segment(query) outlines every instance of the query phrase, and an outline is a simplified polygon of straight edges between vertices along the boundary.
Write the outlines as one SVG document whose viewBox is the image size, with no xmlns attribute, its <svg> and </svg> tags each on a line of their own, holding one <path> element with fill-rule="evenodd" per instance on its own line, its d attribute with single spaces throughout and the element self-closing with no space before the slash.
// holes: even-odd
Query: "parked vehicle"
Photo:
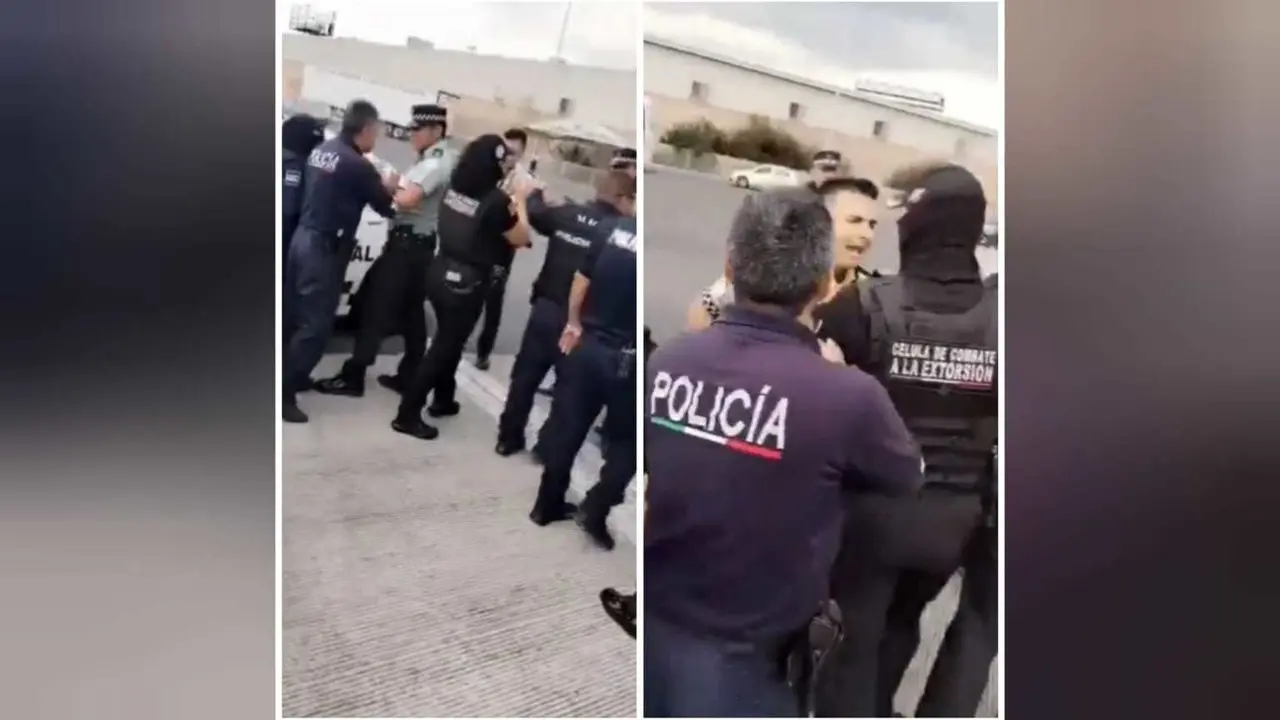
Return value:
<svg viewBox="0 0 1280 720">
<path fill-rule="evenodd" d="M 796 170 L 776 165 L 765 164 L 748 169 L 734 172 L 729 176 L 729 183 L 741 188 L 762 190 L 786 187 L 796 187 L 802 185 L 806 180 L 804 173 Z"/>
</svg>

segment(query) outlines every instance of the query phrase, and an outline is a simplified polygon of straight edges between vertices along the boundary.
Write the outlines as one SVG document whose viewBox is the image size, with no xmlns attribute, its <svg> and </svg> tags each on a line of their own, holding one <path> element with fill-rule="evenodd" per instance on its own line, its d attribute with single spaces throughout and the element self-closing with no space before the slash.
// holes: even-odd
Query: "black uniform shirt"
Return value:
<svg viewBox="0 0 1280 720">
<path fill-rule="evenodd" d="M 583 268 L 592 248 L 599 246 L 607 240 L 617 217 L 616 211 L 606 203 L 594 202 L 586 204 L 570 203 L 554 206 L 546 203 L 541 191 L 536 191 L 530 195 L 527 203 L 531 227 L 549 239 L 542 268 L 534 282 L 532 299 L 544 298 L 562 307 L 567 306 L 574 275 Z"/>
<path fill-rule="evenodd" d="M 638 238 L 634 218 L 618 216 L 604 241 L 594 244 L 590 249 L 580 272 L 592 281 L 583 304 L 581 321 L 584 333 L 595 334 L 606 342 L 635 346 L 637 313 L 636 296 L 637 283 L 636 276 Z"/>
<path fill-rule="evenodd" d="M 392 195 L 385 189 L 378 172 L 353 144 L 340 136 L 324 142 L 314 149 L 307 160 L 305 183 L 305 198 L 299 225 L 327 234 L 337 235 L 341 240 L 352 241 L 366 204 L 383 216 L 393 218 Z"/>
<path fill-rule="evenodd" d="M 645 542 L 646 610 L 692 632 L 737 641 L 766 642 L 798 629 L 828 596 L 830 573 L 840 541 L 844 493 L 851 490 L 901 496 L 915 492 L 921 484 L 921 456 L 884 389 L 871 375 L 831 363 L 820 356 L 815 335 L 795 320 L 733 304 L 705 331 L 682 335 L 655 350 L 647 363 L 645 459 L 648 466 Z"/>
<path fill-rule="evenodd" d="M 833 340 L 841 350 L 848 364 L 866 371 L 871 371 L 870 328 L 869 321 L 863 309 L 860 289 L 855 282 L 842 288 L 831 300 L 817 307 L 813 313 L 815 322 L 820 323 L 818 334 L 820 338 Z"/>
<path fill-rule="evenodd" d="M 513 207 L 511 198 L 500 189 L 494 188 L 480 203 L 476 216 L 475 235 L 471 241 L 468 260 L 479 266 L 496 267 L 509 267 L 515 250 L 504 234 L 518 223 L 518 218 Z"/>
</svg>

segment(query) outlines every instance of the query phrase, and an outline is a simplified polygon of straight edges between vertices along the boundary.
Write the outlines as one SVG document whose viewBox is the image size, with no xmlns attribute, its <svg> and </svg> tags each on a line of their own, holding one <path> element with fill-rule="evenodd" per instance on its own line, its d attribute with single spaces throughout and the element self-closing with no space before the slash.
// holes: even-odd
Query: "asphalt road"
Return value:
<svg viewBox="0 0 1280 720">
<path fill-rule="evenodd" d="M 546 238 L 539 235 L 535 237 L 534 247 L 518 251 L 508 282 L 500 328 L 494 350 L 495 355 L 513 354 L 517 351 L 529 310 L 529 300 L 533 282 L 541 267 L 546 250 Z M 393 165 L 401 174 L 415 162 L 415 154 L 408 143 L 384 137 L 380 139 L 373 153 Z M 558 176 L 540 177 L 546 185 L 548 197 L 567 197 L 585 199 L 592 196 L 593 190 L 588 186 L 568 181 Z M 402 348 L 399 337 L 383 343 L 382 353 L 387 354 L 398 354 Z M 349 338 L 336 338 L 329 352 L 348 352 L 350 345 Z M 469 348 L 474 351 L 474 343 L 479 331 L 478 325 Z"/>
<path fill-rule="evenodd" d="M 682 331 L 687 307 L 705 287 L 716 279 L 723 270 L 726 255 L 725 242 L 733 215 L 748 191 L 731 186 L 719 177 L 659 167 L 645 173 L 643 201 L 645 322 L 651 329 L 655 341 L 661 342 Z M 896 272 L 898 265 L 896 224 L 886 221 L 882 225 L 863 265 L 886 272 Z M 979 260 L 987 273 L 995 268 L 994 252 L 980 247 Z"/>
</svg>

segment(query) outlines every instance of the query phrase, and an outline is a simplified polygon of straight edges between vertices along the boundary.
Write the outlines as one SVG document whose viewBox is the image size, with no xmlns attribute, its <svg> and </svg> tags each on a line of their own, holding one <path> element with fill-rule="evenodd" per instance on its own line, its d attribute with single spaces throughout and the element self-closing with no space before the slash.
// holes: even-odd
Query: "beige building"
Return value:
<svg viewBox="0 0 1280 720">
<path fill-rule="evenodd" d="M 762 117 L 811 146 L 841 151 L 855 173 L 875 179 L 886 177 L 894 168 L 914 160 L 929 158 L 947 159 L 970 168 L 983 182 L 993 203 L 996 196 L 997 133 L 993 130 L 951 119 L 930 111 L 894 103 L 860 92 L 826 85 L 660 40 L 646 37 L 644 49 L 644 82 L 651 122 L 659 136 L 671 125 L 705 119 L 728 131 L 745 125 L 752 115 Z"/>
</svg>

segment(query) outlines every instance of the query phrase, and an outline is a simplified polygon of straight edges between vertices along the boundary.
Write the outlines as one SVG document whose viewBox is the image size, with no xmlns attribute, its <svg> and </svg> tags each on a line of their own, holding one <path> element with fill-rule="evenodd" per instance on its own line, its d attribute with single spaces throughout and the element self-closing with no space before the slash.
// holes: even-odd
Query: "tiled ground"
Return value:
<svg viewBox="0 0 1280 720">
<path fill-rule="evenodd" d="M 635 643 L 602 615 L 596 595 L 602 587 L 633 588 L 635 581 L 634 545 L 624 541 L 612 554 L 595 549 L 572 523 L 538 529 L 527 518 L 538 480 L 538 468 L 522 456 L 504 459 L 493 454 L 495 420 L 484 410 L 485 394 L 464 375 L 461 415 L 441 422 L 441 438 L 424 443 L 390 431 L 396 396 L 372 383 L 364 399 L 301 396 L 312 423 L 285 427 L 283 503 L 283 699 L 285 716 L 524 717 L 619 717 L 635 715 Z M 623 506 L 611 516 L 611 526 L 634 525 L 634 509 Z M 589 468 L 574 480 L 578 490 L 593 472 Z M 336 367 L 335 358 L 327 358 L 317 375 Z"/>
</svg>

